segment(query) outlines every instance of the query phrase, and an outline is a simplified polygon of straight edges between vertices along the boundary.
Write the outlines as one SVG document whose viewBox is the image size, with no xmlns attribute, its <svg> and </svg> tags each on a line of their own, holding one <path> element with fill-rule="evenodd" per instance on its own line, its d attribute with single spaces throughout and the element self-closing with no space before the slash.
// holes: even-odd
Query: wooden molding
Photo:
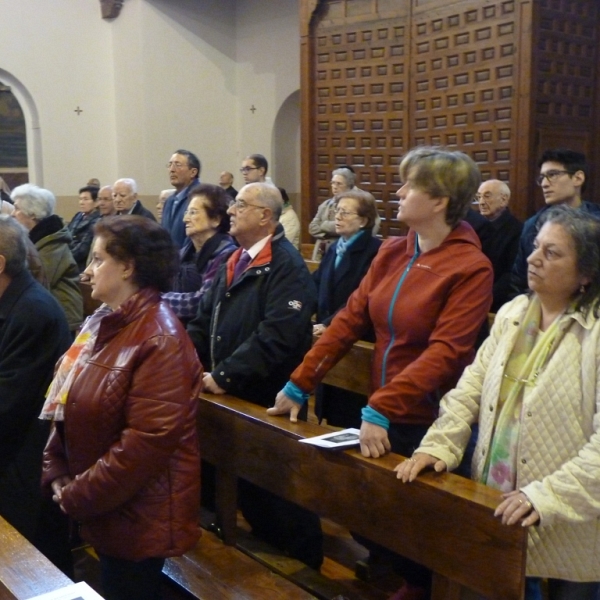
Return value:
<svg viewBox="0 0 600 600">
<path fill-rule="evenodd" d="M 102 17 L 104 19 L 113 19 L 118 17 L 120 13 L 121 9 L 123 5 L 123 0 L 100 0 L 101 5 Z"/>
</svg>

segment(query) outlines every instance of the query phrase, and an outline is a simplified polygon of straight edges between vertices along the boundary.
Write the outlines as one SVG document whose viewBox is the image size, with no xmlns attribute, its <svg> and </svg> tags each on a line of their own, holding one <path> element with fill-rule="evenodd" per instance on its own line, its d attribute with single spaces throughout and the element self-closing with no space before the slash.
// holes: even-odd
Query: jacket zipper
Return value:
<svg viewBox="0 0 600 600">
<path fill-rule="evenodd" d="M 388 356 L 395 341 L 395 334 L 392 323 L 393 310 L 401 288 L 408 274 L 414 263 L 420 254 L 418 243 L 418 238 L 415 234 L 415 241 L 414 254 L 401 277 L 397 285 L 391 301 L 388 313 L 388 328 L 391 336 L 389 344 L 384 353 L 382 364 L 382 369 L 380 387 L 383 387 L 385 384 L 387 365 Z"/>
</svg>

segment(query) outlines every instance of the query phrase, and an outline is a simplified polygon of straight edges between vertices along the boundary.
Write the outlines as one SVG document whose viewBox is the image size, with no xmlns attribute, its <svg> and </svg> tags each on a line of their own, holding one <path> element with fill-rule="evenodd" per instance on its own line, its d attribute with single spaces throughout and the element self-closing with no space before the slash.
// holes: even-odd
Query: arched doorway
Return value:
<svg viewBox="0 0 600 600">
<path fill-rule="evenodd" d="M 272 159 L 273 165 L 272 170 L 274 179 L 278 185 L 285 188 L 289 195 L 295 210 L 300 215 L 300 139 L 300 91 L 298 90 L 288 96 L 281 106 L 274 121 L 272 140 Z"/>
<path fill-rule="evenodd" d="M 43 185 L 41 153 L 41 136 L 37 109 L 34 101 L 30 93 L 20 81 L 10 73 L 0 68 L 0 174 L 7 182 L 11 188 L 28 181 L 34 182 L 39 185 Z"/>
</svg>

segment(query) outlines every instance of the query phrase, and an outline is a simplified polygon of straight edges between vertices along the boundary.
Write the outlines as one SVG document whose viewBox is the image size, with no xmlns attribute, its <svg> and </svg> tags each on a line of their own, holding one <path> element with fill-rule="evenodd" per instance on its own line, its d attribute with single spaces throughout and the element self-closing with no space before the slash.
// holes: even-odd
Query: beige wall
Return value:
<svg viewBox="0 0 600 600">
<path fill-rule="evenodd" d="M 233 171 L 237 188 L 241 185 L 240 162 L 244 155 L 260 151 L 270 160 L 272 178 L 295 196 L 300 187 L 299 164 L 299 113 L 293 101 L 299 86 L 298 6 L 296 0 L 126 0 L 120 16 L 112 21 L 101 20 L 98 0 L 2 0 L 2 22 L 11 24 L 0 34 L 0 80 L 12 86 L 27 116 L 30 180 L 53 190 L 58 197 L 58 213 L 69 219 L 77 209 L 76 192 L 91 177 L 98 177 L 104 185 L 120 177 L 136 178 L 144 204 L 153 209 L 152 197 L 169 184 L 165 165 L 173 149 L 181 147 L 195 151 L 203 162 L 202 180 L 215 183 L 221 170 Z M 73 110 L 79 105 L 84 110 L 79 117 Z"/>
</svg>

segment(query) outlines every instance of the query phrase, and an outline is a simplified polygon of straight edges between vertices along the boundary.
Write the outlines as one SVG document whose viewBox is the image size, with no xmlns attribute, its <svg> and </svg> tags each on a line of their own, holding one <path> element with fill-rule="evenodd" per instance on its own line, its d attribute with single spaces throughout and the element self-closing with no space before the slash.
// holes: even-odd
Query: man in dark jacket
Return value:
<svg viewBox="0 0 600 600">
<path fill-rule="evenodd" d="M 156 221 L 155 217 L 150 210 L 144 207 L 138 198 L 136 181 L 130 178 L 123 178 L 117 180 L 113 186 L 113 205 L 118 215 L 129 214 L 142 216 L 150 219 Z"/>
<path fill-rule="evenodd" d="M 544 152 L 538 163 L 540 174 L 535 180 L 542 189 L 546 205 L 524 223 L 519 245 L 519 249 L 511 273 L 511 293 L 513 297 L 528 290 L 527 275 L 527 258 L 533 250 L 533 245 L 537 232 L 537 224 L 540 217 L 549 207 L 560 205 L 564 205 L 574 209 L 578 209 L 600 217 L 600 205 L 590 202 L 583 201 L 581 196 L 585 188 L 587 167 L 585 154 L 567 149 L 552 149 Z"/>
<path fill-rule="evenodd" d="M 182 248 L 186 240 L 185 226 L 183 218 L 189 204 L 189 192 L 191 188 L 198 184 L 201 168 L 201 164 L 198 158 L 194 153 L 184 149 L 178 149 L 171 157 L 167 165 L 171 185 L 175 188 L 175 193 L 168 197 L 164 204 L 161 219 L 162 226 L 169 231 L 173 240 L 178 247 Z"/>
<path fill-rule="evenodd" d="M 66 525 L 57 507 L 41 495 L 42 452 L 49 434 L 49 423 L 38 418 L 43 405 L 45 393 L 52 378 L 55 364 L 60 356 L 69 348 L 71 336 L 64 312 L 50 293 L 34 280 L 26 268 L 26 233 L 22 226 L 10 217 L 0 217 L 0 414 L 0 515 L 67 573 L 70 561 L 66 527 L 62 530 L 60 525 Z"/>
<path fill-rule="evenodd" d="M 518 250 L 523 224 L 509 210 L 510 190 L 505 182 L 495 179 L 491 179 L 482 183 L 478 190 L 477 197 L 479 204 L 480 213 L 489 223 L 491 227 L 491 236 L 488 243 L 488 247 L 491 253 L 490 259 L 494 270 L 494 277 L 493 300 L 491 311 L 495 313 L 510 297 L 510 275 Z"/>
<path fill-rule="evenodd" d="M 228 393 L 266 407 L 273 405 L 277 393 L 285 383 L 310 346 L 312 334 L 311 316 L 315 310 L 316 290 L 301 255 L 284 236 L 283 228 L 278 222 L 283 203 L 279 190 L 270 184 L 260 182 L 243 186 L 229 210 L 231 221 L 230 232 L 241 246 L 221 269 L 202 301 L 197 315 L 187 327 L 205 369 L 204 390 L 215 394 Z M 292 556 L 318 569 L 322 561 L 322 537 L 317 516 L 250 484 L 244 484 L 240 491 L 240 505 L 255 534 L 286 550 Z"/>
</svg>

